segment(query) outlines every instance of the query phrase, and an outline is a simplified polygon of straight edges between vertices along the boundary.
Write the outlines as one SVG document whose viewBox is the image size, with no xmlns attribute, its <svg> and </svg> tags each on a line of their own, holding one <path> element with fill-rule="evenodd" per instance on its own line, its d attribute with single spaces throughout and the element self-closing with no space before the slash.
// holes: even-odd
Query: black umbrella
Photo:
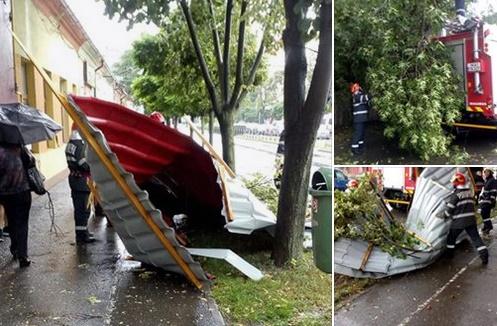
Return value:
<svg viewBox="0 0 497 326">
<path fill-rule="evenodd" d="M 0 104 L 0 142 L 15 144 L 20 144 L 24 145 L 54 138 L 57 132 L 61 131 L 62 127 L 46 114 L 36 109 L 21 103 L 13 103 L 11 104 Z"/>
</svg>

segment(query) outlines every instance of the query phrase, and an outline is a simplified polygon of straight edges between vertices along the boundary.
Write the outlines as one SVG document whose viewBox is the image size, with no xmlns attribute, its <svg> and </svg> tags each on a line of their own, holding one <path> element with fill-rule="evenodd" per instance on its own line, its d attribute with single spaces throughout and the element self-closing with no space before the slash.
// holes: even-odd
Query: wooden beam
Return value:
<svg viewBox="0 0 497 326">
<path fill-rule="evenodd" d="M 174 247 L 169 241 L 138 198 L 133 192 L 121 174 L 115 168 L 113 164 L 87 126 L 83 121 L 65 95 L 61 94 L 53 84 L 51 80 L 44 70 L 30 54 L 14 32 L 12 32 L 13 37 L 32 62 L 47 84 L 70 116 L 89 145 L 93 149 L 116 183 L 133 206 L 164 247 L 169 254 L 180 267 L 190 281 L 199 289 L 203 287 L 202 283 L 196 276 Z"/>
<path fill-rule="evenodd" d="M 219 169 L 219 174 L 221 181 L 221 186 L 223 194 L 223 198 L 226 210 L 226 213 L 228 221 L 230 222 L 234 220 L 234 216 L 233 212 L 231 208 L 230 197 L 229 190 L 226 184 L 224 173 L 222 169 Z"/>
<path fill-rule="evenodd" d="M 195 134 L 197 134 L 202 141 L 202 142 L 207 148 L 209 152 L 224 168 L 230 176 L 231 177 L 235 179 L 236 175 L 233 171 L 226 163 L 214 148 L 193 123 L 188 117 L 185 117 L 186 121 L 191 129 L 193 130 Z"/>
</svg>

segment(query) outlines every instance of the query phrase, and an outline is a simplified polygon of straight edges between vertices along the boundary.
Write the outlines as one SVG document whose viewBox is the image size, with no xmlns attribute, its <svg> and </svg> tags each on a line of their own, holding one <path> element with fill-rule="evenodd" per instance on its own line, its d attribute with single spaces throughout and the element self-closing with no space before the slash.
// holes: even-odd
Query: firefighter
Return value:
<svg viewBox="0 0 497 326">
<path fill-rule="evenodd" d="M 454 253 L 456 240 L 459 234 L 464 230 L 469 235 L 474 246 L 477 250 L 484 266 L 488 263 L 488 251 L 479 234 L 477 228 L 475 212 L 475 200 L 472 192 L 466 184 L 466 177 L 461 173 L 457 173 L 452 177 L 451 181 L 455 189 L 447 200 L 443 216 L 439 215 L 438 216 L 446 218 L 451 218 L 452 221 L 447 239 L 447 257 L 453 257 Z"/>
<path fill-rule="evenodd" d="M 479 197 L 479 204 L 484 225 L 482 229 L 482 234 L 488 235 L 493 228 L 492 222 L 490 217 L 492 208 L 494 208 L 496 203 L 497 189 L 497 180 L 493 177 L 494 172 L 489 168 L 485 168 L 483 171 L 483 177 L 485 182 L 482 190 Z"/>
<path fill-rule="evenodd" d="M 91 243 L 96 241 L 92 234 L 87 230 L 87 224 L 91 211 L 88 202 L 90 191 L 87 182 L 90 175 L 90 168 L 86 161 L 85 155 L 86 145 L 73 124 L 73 130 L 69 141 L 66 147 L 65 151 L 67 163 L 70 171 L 69 178 L 69 182 L 74 209 L 74 213 L 76 240 L 76 244 Z"/>
<path fill-rule="evenodd" d="M 352 106 L 353 122 L 353 135 L 351 147 L 352 153 L 355 155 L 361 155 L 364 151 L 364 143 L 365 125 L 368 119 L 369 109 L 369 98 L 367 94 L 363 92 L 362 88 L 360 87 L 359 83 L 355 83 L 351 85 L 350 90 L 352 94 L 352 100 L 353 108 Z"/>
</svg>

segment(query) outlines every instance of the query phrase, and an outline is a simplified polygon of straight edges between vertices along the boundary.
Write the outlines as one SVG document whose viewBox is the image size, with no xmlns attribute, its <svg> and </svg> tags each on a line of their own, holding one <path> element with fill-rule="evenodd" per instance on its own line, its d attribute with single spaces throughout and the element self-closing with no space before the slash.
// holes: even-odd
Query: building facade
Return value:
<svg viewBox="0 0 497 326">
<path fill-rule="evenodd" d="M 32 144 L 32 150 L 37 157 L 41 171 L 49 178 L 65 171 L 66 166 L 64 154 L 65 144 L 70 136 L 72 121 L 50 89 L 19 46 L 14 43 L 9 28 L 13 30 L 30 53 L 43 67 L 59 90 L 64 93 L 91 96 L 127 105 L 128 97 L 114 78 L 104 59 L 64 0 L 8 0 L 4 2 L 0 1 L 0 53 L 0 103 L 22 102 L 43 111 L 64 127 L 54 140 Z"/>
</svg>

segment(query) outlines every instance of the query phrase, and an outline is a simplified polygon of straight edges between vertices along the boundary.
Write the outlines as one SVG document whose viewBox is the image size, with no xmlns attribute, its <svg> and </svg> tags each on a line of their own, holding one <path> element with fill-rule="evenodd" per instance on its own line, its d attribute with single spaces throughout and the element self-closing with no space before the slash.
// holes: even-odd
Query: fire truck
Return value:
<svg viewBox="0 0 497 326">
<path fill-rule="evenodd" d="M 460 121 L 454 123 L 454 127 L 465 129 L 469 128 L 476 129 L 497 130 L 497 110 L 496 105 L 497 87 L 497 26 L 486 24 L 478 19 L 465 17 L 465 0 L 455 0 L 457 19 L 446 26 L 442 34 L 438 39 L 449 48 L 455 69 L 460 76 L 464 87 L 466 104 Z M 496 77 L 496 83 L 492 82 Z"/>
<path fill-rule="evenodd" d="M 409 205 L 414 193 L 416 185 L 416 179 L 423 169 L 419 167 L 405 167 L 389 166 L 385 167 L 377 166 L 370 166 L 368 167 L 348 167 L 342 168 L 349 176 L 353 178 L 366 173 L 376 178 L 376 183 L 384 196 L 386 201 L 390 203 L 393 207 L 398 208 L 406 207 Z"/>
</svg>

